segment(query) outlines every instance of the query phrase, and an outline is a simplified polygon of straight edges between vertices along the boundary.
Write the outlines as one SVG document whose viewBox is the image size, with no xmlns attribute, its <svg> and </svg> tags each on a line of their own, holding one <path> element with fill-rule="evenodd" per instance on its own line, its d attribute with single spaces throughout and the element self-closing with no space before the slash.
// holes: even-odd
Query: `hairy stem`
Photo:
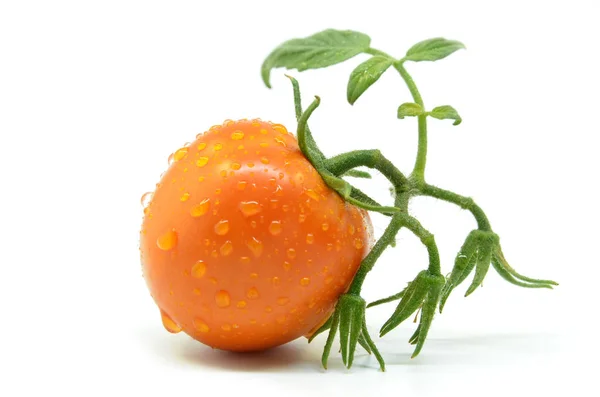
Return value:
<svg viewBox="0 0 600 397">
<path fill-rule="evenodd" d="M 412 174 L 413 178 L 420 182 L 424 182 L 427 151 L 427 115 L 420 115 L 418 118 L 418 148 L 416 160 Z M 425 107 L 423 100 L 412 78 L 405 69 L 402 61 L 394 62 L 394 66 L 405 82 L 412 96 L 414 101 L 424 109 Z"/>
<path fill-rule="evenodd" d="M 472 213 L 477 223 L 479 230 L 486 231 L 492 231 L 491 226 L 487 217 L 483 210 L 470 198 L 459 195 L 450 191 L 445 190 L 431 185 L 426 184 L 419 190 L 421 195 L 432 197 L 452 203 Z"/>
</svg>

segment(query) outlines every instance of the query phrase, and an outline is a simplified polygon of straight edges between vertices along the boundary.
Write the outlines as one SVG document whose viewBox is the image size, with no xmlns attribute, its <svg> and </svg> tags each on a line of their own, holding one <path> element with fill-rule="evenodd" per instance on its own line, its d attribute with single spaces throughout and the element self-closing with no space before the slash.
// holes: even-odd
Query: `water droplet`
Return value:
<svg viewBox="0 0 600 397">
<path fill-rule="evenodd" d="M 194 318 L 193 320 L 193 324 L 196 329 L 200 332 L 205 333 L 209 332 L 210 330 L 209 326 L 201 319 L 199 318 Z"/>
<path fill-rule="evenodd" d="M 254 237 L 252 237 L 247 243 L 248 248 L 249 248 L 255 257 L 259 257 L 262 255 L 263 249 L 263 244 L 261 241 Z"/>
<path fill-rule="evenodd" d="M 310 278 L 306 277 L 305 277 L 300 280 L 300 285 L 304 286 L 308 286 L 310 283 Z"/>
<path fill-rule="evenodd" d="M 284 147 L 287 147 L 287 145 L 285 141 L 285 140 L 280 137 L 276 137 L 274 138 L 275 142 Z"/>
<path fill-rule="evenodd" d="M 333 280 L 333 276 L 329 275 L 329 276 L 325 278 L 324 282 L 326 283 L 324 284 L 330 284 Z"/>
<path fill-rule="evenodd" d="M 322 229 L 323 231 L 327 231 L 329 228 L 329 224 L 327 223 L 323 223 L 322 225 Z"/>
<path fill-rule="evenodd" d="M 271 281 L 274 286 L 278 286 L 280 283 L 280 278 L 276 276 L 274 277 L 273 277 Z"/>
<path fill-rule="evenodd" d="M 147 192 L 142 195 L 140 200 L 143 208 L 145 209 L 146 208 L 149 206 L 151 201 L 153 197 L 153 192 Z"/>
<path fill-rule="evenodd" d="M 244 256 L 240 258 L 240 261 L 244 264 L 249 264 L 251 262 L 251 258 L 246 256 Z"/>
<path fill-rule="evenodd" d="M 156 242 L 159 249 L 167 251 L 173 249 L 177 244 L 177 234 L 174 229 L 168 231 L 159 237 L 157 238 L 157 242 Z"/>
<path fill-rule="evenodd" d="M 268 228 L 271 235 L 275 236 L 280 234 L 282 231 L 281 221 L 272 221 Z"/>
<path fill-rule="evenodd" d="M 284 212 L 288 212 L 290 209 L 289 205 L 285 204 L 283 206 L 282 204 L 282 209 Z"/>
<path fill-rule="evenodd" d="M 255 287 L 251 287 L 247 292 L 247 297 L 250 299 L 258 299 L 259 297 L 259 293 L 257 289 Z"/>
<path fill-rule="evenodd" d="M 233 246 L 231 241 L 227 240 L 220 248 L 220 252 L 222 256 L 227 256 L 231 254 L 233 250 Z"/>
<path fill-rule="evenodd" d="M 215 301 L 218 307 L 223 308 L 228 307 L 230 304 L 230 296 L 228 292 L 223 290 L 219 290 L 215 295 Z"/>
<path fill-rule="evenodd" d="M 254 201 L 242 201 L 239 207 L 242 213 L 247 217 L 255 215 L 259 213 L 262 209 L 258 202 Z"/>
<path fill-rule="evenodd" d="M 350 224 L 348 228 L 348 232 L 350 235 L 354 235 L 355 233 L 355 226 L 351 224 Z"/>
<path fill-rule="evenodd" d="M 227 220 L 222 220 L 218 222 L 214 225 L 214 230 L 216 234 L 222 236 L 227 234 L 229 230 L 229 221 Z"/>
<path fill-rule="evenodd" d="M 209 159 L 208 157 L 202 156 L 196 161 L 196 165 L 199 167 L 203 167 L 208 163 Z"/>
<path fill-rule="evenodd" d="M 314 242 L 314 235 L 310 233 L 308 233 L 306 237 L 306 240 L 307 244 L 313 244 Z"/>
<path fill-rule="evenodd" d="M 242 309 L 246 307 L 247 306 L 247 302 L 243 300 L 237 302 L 236 307 Z"/>
<path fill-rule="evenodd" d="M 270 313 L 274 310 L 273 309 L 271 306 L 266 306 L 265 308 L 265 312 Z"/>
<path fill-rule="evenodd" d="M 320 199 L 319 194 L 312 189 L 305 189 L 305 191 L 306 195 L 310 197 L 312 199 L 316 201 L 319 201 Z"/>
<path fill-rule="evenodd" d="M 288 304 L 290 300 L 288 297 L 279 297 L 277 300 L 278 305 L 279 305 L 283 306 Z"/>
<path fill-rule="evenodd" d="M 175 162 L 179 161 L 183 159 L 187 156 L 188 150 L 187 146 L 183 148 L 179 149 L 173 154 L 173 159 Z"/>
<path fill-rule="evenodd" d="M 287 271 L 289 271 L 291 268 L 292 267 L 290 263 L 286 261 L 284 261 L 283 268 Z"/>
<path fill-rule="evenodd" d="M 280 124 L 274 124 L 272 127 L 273 129 L 281 134 L 288 134 L 286 127 Z"/>
<path fill-rule="evenodd" d="M 231 139 L 234 140 L 240 140 L 244 138 L 244 133 L 242 131 L 238 130 L 236 131 L 234 131 L 231 135 Z"/>
<path fill-rule="evenodd" d="M 301 213 L 298 218 L 299 223 L 303 223 L 306 219 L 306 215 L 307 214 Z"/>
<path fill-rule="evenodd" d="M 196 288 L 194 289 L 193 290 L 193 294 L 198 296 L 201 295 L 201 290 L 197 288 Z"/>
<path fill-rule="evenodd" d="M 168 165 L 172 165 L 174 161 L 174 153 L 171 153 L 168 157 Z M 161 176 L 162 178 L 162 175 Z"/>
<path fill-rule="evenodd" d="M 239 181 L 237 185 L 237 189 L 240 190 L 244 190 L 246 188 L 247 184 L 247 182 L 245 181 Z"/>
<path fill-rule="evenodd" d="M 206 265 L 202 260 L 198 260 L 193 266 L 191 272 L 192 270 L 192 276 L 199 278 L 203 277 L 206 271 Z"/>
<path fill-rule="evenodd" d="M 230 126 L 236 123 L 234 122 L 236 121 L 234 121 L 230 119 L 227 119 L 222 123 L 226 126 Z"/>
<path fill-rule="evenodd" d="M 268 130 L 264 129 L 260 129 L 260 133 L 264 135 L 268 134 Z"/>
<path fill-rule="evenodd" d="M 199 182 L 203 182 L 205 179 L 205 177 L 203 176 L 199 176 L 198 179 Z"/>
<path fill-rule="evenodd" d="M 363 242 L 360 238 L 356 238 L 354 241 L 354 245 L 356 249 L 361 249 L 363 246 Z"/>
<path fill-rule="evenodd" d="M 308 308 L 312 309 L 316 304 L 316 301 L 315 300 L 311 300 L 308 305 Z"/>
<path fill-rule="evenodd" d="M 261 163 L 265 164 L 269 164 L 269 159 L 266 157 L 261 157 Z"/>
<path fill-rule="evenodd" d="M 285 323 L 286 319 L 286 316 L 285 315 L 281 315 L 276 318 L 276 322 L 279 324 L 281 324 Z"/>
<path fill-rule="evenodd" d="M 177 333 L 181 332 L 182 328 L 171 319 L 165 312 L 161 310 L 161 317 L 162 323 L 164 327 L 168 332 L 173 333 Z"/>
<path fill-rule="evenodd" d="M 222 324 L 221 327 L 222 330 L 227 332 L 231 331 L 232 328 L 230 324 L 224 323 L 226 324 Z"/>
<path fill-rule="evenodd" d="M 213 277 L 209 277 L 208 280 L 214 285 L 216 285 L 218 281 L 217 280 L 217 279 Z"/>
<path fill-rule="evenodd" d="M 186 192 L 180 197 L 180 201 L 184 202 L 188 200 L 190 198 L 190 194 Z"/>
<path fill-rule="evenodd" d="M 202 143 L 204 142 L 200 143 L 199 144 L 197 147 L 198 151 L 201 151 L 205 149 L 207 145 L 205 144 L 207 143 Z"/>
<path fill-rule="evenodd" d="M 191 208 L 190 213 L 192 217 L 199 217 L 207 213 L 209 209 L 210 205 L 210 200 L 209 198 L 205 198 L 199 203 L 193 207 Z"/>
<path fill-rule="evenodd" d="M 247 162 L 247 166 L 248 168 L 252 168 L 256 165 L 254 163 L 250 162 L 248 164 Z"/>
<path fill-rule="evenodd" d="M 219 151 L 222 150 L 223 146 L 221 143 L 217 143 L 213 146 L 213 150 L 215 151 Z"/>
<path fill-rule="evenodd" d="M 241 167 L 240 163 L 234 162 L 232 163 L 231 164 L 231 169 L 235 170 L 239 170 Z"/>
<path fill-rule="evenodd" d="M 260 147 L 265 148 L 269 146 L 270 145 L 266 142 L 261 142 L 259 145 Z"/>
<path fill-rule="evenodd" d="M 287 257 L 290 259 L 294 259 L 296 256 L 296 252 L 294 248 L 289 248 L 287 251 Z"/>
</svg>

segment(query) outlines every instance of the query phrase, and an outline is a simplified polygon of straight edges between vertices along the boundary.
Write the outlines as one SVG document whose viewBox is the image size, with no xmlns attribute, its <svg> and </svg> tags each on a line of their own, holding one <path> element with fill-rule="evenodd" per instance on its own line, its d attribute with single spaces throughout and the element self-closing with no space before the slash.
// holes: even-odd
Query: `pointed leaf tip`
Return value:
<svg viewBox="0 0 600 397">
<path fill-rule="evenodd" d="M 432 39 L 425 40 L 416 44 L 408 50 L 404 59 L 416 62 L 427 61 L 434 61 L 443 59 L 460 49 L 464 49 L 466 48 L 464 44 L 458 41 L 441 38 L 434 38 Z"/>
<path fill-rule="evenodd" d="M 356 67 L 351 74 L 347 86 L 347 100 L 352 106 L 360 96 L 372 85 L 378 80 L 381 76 L 392 64 L 393 60 L 387 57 L 379 56 L 374 56 Z"/>
</svg>

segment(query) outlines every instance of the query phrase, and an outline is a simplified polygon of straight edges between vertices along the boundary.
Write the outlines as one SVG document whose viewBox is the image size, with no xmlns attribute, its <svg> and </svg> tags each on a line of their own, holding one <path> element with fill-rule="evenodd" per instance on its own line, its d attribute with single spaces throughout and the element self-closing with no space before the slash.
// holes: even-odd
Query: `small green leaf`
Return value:
<svg viewBox="0 0 600 397">
<path fill-rule="evenodd" d="M 274 68 L 282 67 L 301 71 L 326 67 L 345 61 L 367 50 L 370 45 L 370 38 L 365 34 L 353 31 L 328 29 L 310 36 L 286 41 L 270 53 L 263 63 L 261 69 L 262 78 L 266 86 L 270 88 L 270 71 Z"/>
<path fill-rule="evenodd" d="M 429 284 L 428 280 L 429 276 L 428 271 L 424 270 L 419 273 L 413 282 L 407 287 L 403 296 L 395 311 L 392 315 L 380 329 L 380 338 L 392 330 L 414 313 L 421 305 L 428 292 Z"/>
<path fill-rule="evenodd" d="M 362 332 L 361 334 L 368 345 L 370 347 L 378 362 L 383 373 L 384 371 L 385 373 L 385 363 L 383 358 L 377 348 L 375 344 L 369 334 L 366 326 L 366 322 L 363 322 L 362 327 Z"/>
<path fill-rule="evenodd" d="M 417 329 L 418 331 L 417 337 L 413 336 L 409 342 L 416 341 L 416 346 L 411 358 L 415 358 L 420 352 L 425 342 L 429 330 L 434 317 L 436 308 L 440 299 L 440 295 L 443 285 L 443 277 L 436 283 L 430 286 L 428 294 L 424 301 L 421 316 L 420 323 Z"/>
<path fill-rule="evenodd" d="M 350 104 L 354 104 L 357 99 L 373 84 L 378 80 L 381 76 L 392 64 L 393 60 L 389 58 L 381 56 L 373 56 L 373 57 L 362 63 L 355 68 L 351 74 L 349 80 L 347 87 L 347 99 Z"/>
<path fill-rule="evenodd" d="M 339 325 L 342 359 L 347 368 L 351 368 L 353 361 L 356 347 L 361 331 L 364 320 L 366 303 L 360 296 L 348 294 L 344 294 L 340 298 L 337 306 L 339 311 L 340 316 Z"/>
<path fill-rule="evenodd" d="M 460 42 L 452 40 L 448 40 L 443 38 L 434 38 L 419 42 L 408 50 L 404 59 L 417 62 L 424 61 L 434 61 L 442 59 L 450 55 L 456 51 L 466 47 Z"/>
<path fill-rule="evenodd" d="M 369 179 L 373 178 L 371 174 L 365 171 L 355 169 L 351 169 L 340 176 L 345 177 L 343 176 L 358 178 Z"/>
<path fill-rule="evenodd" d="M 418 116 L 424 113 L 424 112 L 422 108 L 419 104 L 413 103 L 405 103 L 401 105 L 400 105 L 398 109 L 397 116 L 399 119 L 403 119 L 405 117 L 413 117 Z"/>
<path fill-rule="evenodd" d="M 429 113 L 431 117 L 442 120 L 443 119 L 448 119 L 455 120 L 453 124 L 455 126 L 460 124 L 462 120 L 457 111 L 451 106 L 446 105 L 444 106 L 440 106 L 435 108 Z"/>
</svg>

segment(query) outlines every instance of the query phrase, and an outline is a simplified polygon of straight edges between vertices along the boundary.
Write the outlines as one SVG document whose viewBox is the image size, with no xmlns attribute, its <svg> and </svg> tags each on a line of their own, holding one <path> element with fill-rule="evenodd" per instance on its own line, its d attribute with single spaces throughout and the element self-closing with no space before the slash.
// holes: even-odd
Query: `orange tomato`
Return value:
<svg viewBox="0 0 600 397">
<path fill-rule="evenodd" d="M 164 327 L 172 333 L 183 331 L 204 344 L 221 349 L 237 351 L 260 350 L 279 345 L 310 334 L 329 317 L 340 294 L 346 291 L 372 243 L 371 223 L 367 213 L 347 203 L 327 186 L 299 149 L 296 139 L 281 125 L 255 120 L 228 121 L 199 135 L 193 143 L 176 151 L 170 159 L 171 164 L 152 195 L 145 195 L 146 204 L 140 238 L 141 261 L 146 282 L 154 301 L 160 310 Z"/>
</svg>

